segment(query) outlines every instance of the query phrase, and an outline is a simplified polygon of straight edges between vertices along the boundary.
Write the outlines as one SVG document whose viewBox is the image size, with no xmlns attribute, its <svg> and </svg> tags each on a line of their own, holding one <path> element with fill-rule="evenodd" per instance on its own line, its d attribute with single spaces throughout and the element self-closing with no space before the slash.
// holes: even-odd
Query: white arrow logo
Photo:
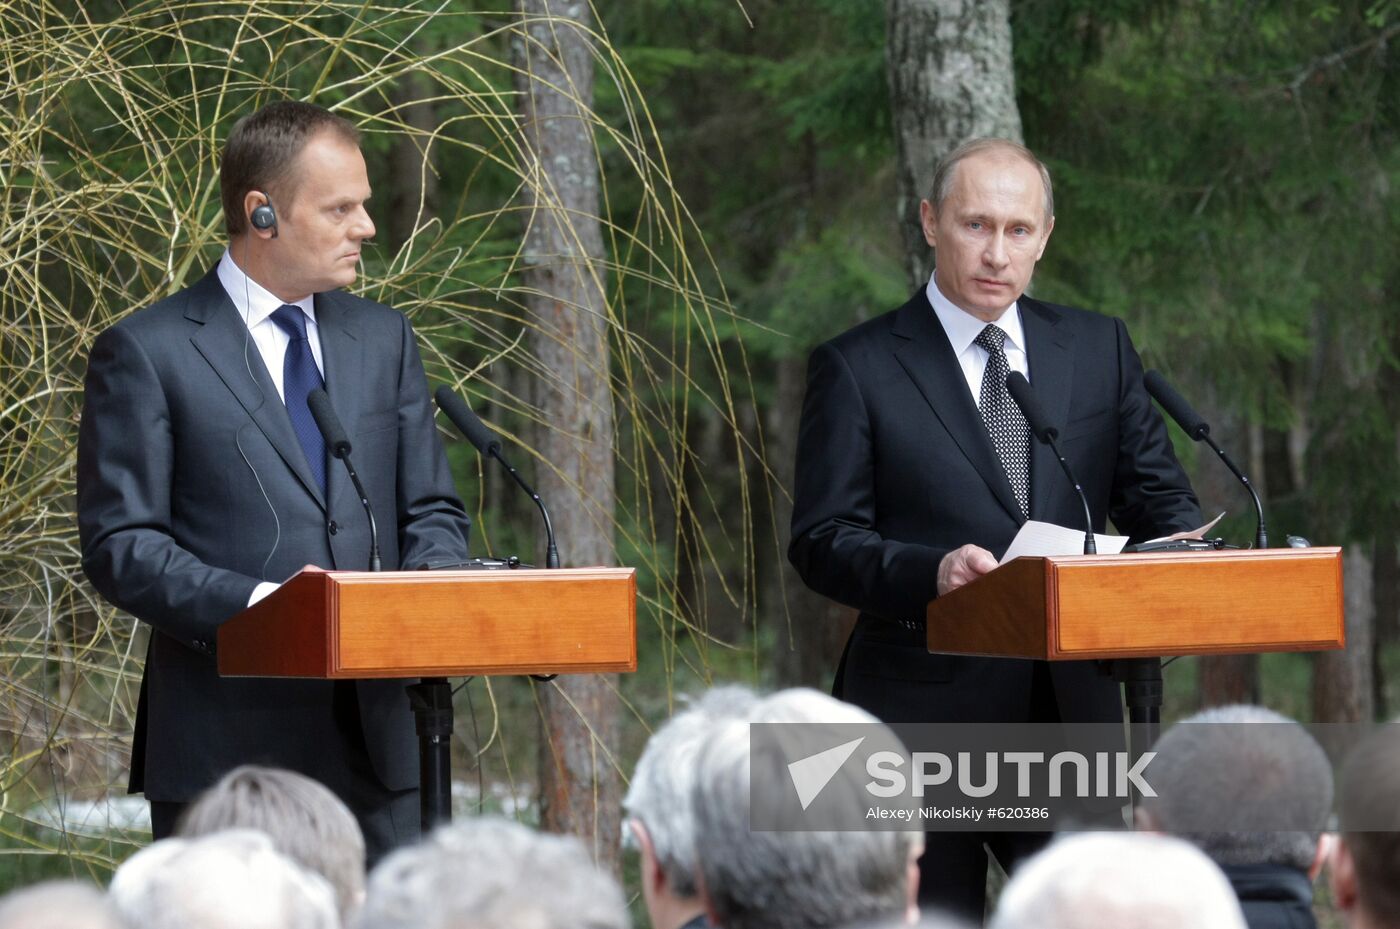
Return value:
<svg viewBox="0 0 1400 929">
<path fill-rule="evenodd" d="M 863 741 L 862 737 L 815 754 L 789 764 L 788 768 L 804 812 Z"/>
</svg>

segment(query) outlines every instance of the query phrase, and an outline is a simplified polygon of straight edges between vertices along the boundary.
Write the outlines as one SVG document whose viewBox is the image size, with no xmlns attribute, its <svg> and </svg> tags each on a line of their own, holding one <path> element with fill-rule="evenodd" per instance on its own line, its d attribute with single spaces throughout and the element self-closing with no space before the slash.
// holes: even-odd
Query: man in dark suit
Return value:
<svg viewBox="0 0 1400 929">
<path fill-rule="evenodd" d="M 414 333 L 401 313 L 338 290 L 354 282 L 361 244 L 375 232 L 365 207 L 371 191 L 355 127 L 317 106 L 286 102 L 268 106 L 235 125 L 222 156 L 221 191 L 230 244 L 217 266 L 192 286 L 122 320 L 97 338 L 90 355 L 78 449 L 78 516 L 85 572 L 101 595 L 152 627 L 133 743 L 130 789 L 151 801 L 154 835 L 167 836 L 185 805 L 228 770 L 246 762 L 283 767 L 313 776 L 341 796 L 360 819 L 371 859 L 418 834 L 417 753 L 411 714 L 401 682 L 338 682 L 219 678 L 214 655 L 218 627 L 304 567 L 365 570 L 369 556 L 369 522 L 342 466 L 328 459 L 305 398 L 323 385 L 353 444 L 353 457 L 379 522 L 384 567 L 413 569 L 465 559 L 469 522 L 456 496 L 434 422 Z"/>
<path fill-rule="evenodd" d="M 836 693 L 888 722 L 1122 722 L 1118 686 L 1090 663 L 1056 663 L 951 656 L 926 652 L 923 613 L 927 602 L 992 570 L 1026 518 L 1082 526 L 1083 508 L 1048 449 L 1032 442 L 1025 422 L 1004 388 L 1008 371 L 1026 373 L 1089 500 L 1098 532 L 1110 516 L 1118 529 L 1138 540 L 1199 525 L 1198 505 L 1143 385 L 1141 364 L 1121 320 L 1029 299 L 1024 293 L 1054 225 L 1049 172 L 1026 148 L 1004 140 L 975 140 L 956 149 L 938 168 L 932 200 L 921 203 L 922 228 L 937 257 L 932 280 L 901 308 L 856 327 L 817 348 L 812 354 L 798 442 L 790 559 L 811 589 L 861 611 L 838 674 Z M 930 833 L 922 865 L 920 901 L 981 919 L 986 869 L 983 838 L 1008 868 L 1044 839 L 1033 836 Z"/>
</svg>

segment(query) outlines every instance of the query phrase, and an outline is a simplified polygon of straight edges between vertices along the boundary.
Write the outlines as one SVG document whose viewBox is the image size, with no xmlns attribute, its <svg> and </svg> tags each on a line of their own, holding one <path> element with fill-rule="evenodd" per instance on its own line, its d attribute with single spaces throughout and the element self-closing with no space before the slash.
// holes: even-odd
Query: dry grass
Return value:
<svg viewBox="0 0 1400 929">
<path fill-rule="evenodd" d="M 406 132 L 435 154 L 426 167 L 447 166 L 437 212 L 425 201 L 401 247 L 370 256 L 359 291 L 405 310 L 418 326 L 431 379 L 463 389 L 511 436 L 523 442 L 541 425 L 530 383 L 552 376 L 531 358 L 518 271 L 523 261 L 526 190 L 548 205 L 555 199 L 517 127 L 509 48 L 521 25 L 509 14 L 466 13 L 461 3 L 289 2 L 0 2 L 0 300 L 2 445 L 0 449 L 0 729 L 10 746 L 0 765 L 0 828 L 15 852 L 63 849 L 97 871 L 122 850 L 111 844 L 82 845 L 33 826 L 31 813 L 78 798 L 104 798 L 123 780 L 144 644 L 132 620 L 101 603 L 81 576 L 74 515 L 74 446 L 86 351 L 93 337 L 113 321 L 194 281 L 224 245 L 217 184 L 217 151 L 233 120 L 272 99 L 290 97 L 326 104 L 363 128 L 371 162 Z M 593 113 L 592 128 L 605 168 L 601 214 L 608 255 L 588 271 L 605 282 L 618 436 L 619 510 L 597 514 L 643 571 L 642 614 L 661 628 L 666 669 L 708 677 L 708 624 L 677 587 L 680 559 L 722 567 L 728 601 L 748 617 L 754 588 L 751 497 L 745 469 L 762 455 L 734 386 L 748 383 L 734 318 L 702 242 L 668 178 L 664 153 L 627 67 L 600 31 L 594 35 L 599 91 L 608 113 Z M 697 415 L 722 425 L 729 461 L 705 461 L 706 472 L 737 486 L 741 512 L 718 513 L 704 493 L 687 427 Z M 409 104 L 425 104 L 431 118 L 410 117 Z"/>
</svg>

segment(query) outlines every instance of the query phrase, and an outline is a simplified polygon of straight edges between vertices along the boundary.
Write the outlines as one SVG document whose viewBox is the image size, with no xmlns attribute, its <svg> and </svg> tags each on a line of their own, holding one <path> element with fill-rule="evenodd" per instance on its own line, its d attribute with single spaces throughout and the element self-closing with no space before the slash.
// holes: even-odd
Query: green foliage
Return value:
<svg viewBox="0 0 1400 929">
<path fill-rule="evenodd" d="M 1396 152 L 1395 79 L 1383 60 L 1390 11 L 1356 4 L 1184 2 L 1070 15 L 1075 4 L 1024 4 L 1016 9 L 1021 106 L 1028 143 L 1047 155 L 1057 186 L 1057 228 L 1037 279 L 1040 296 L 1094 307 L 1129 319 L 1148 364 L 1209 383 L 1232 411 L 1269 429 L 1310 428 L 1309 523 L 1327 540 L 1364 538 L 1399 525 L 1400 471 L 1393 453 L 1376 459 L 1376 448 L 1395 448 L 1395 407 L 1380 387 L 1395 368 L 1394 284 Z M 1093 53 L 1056 57 L 1070 34 L 1093 35 Z M 1049 36 L 1026 35 L 1030 24 L 1049 28 Z M 1331 498 L 1323 488 L 1329 484 L 1346 489 Z"/>
</svg>

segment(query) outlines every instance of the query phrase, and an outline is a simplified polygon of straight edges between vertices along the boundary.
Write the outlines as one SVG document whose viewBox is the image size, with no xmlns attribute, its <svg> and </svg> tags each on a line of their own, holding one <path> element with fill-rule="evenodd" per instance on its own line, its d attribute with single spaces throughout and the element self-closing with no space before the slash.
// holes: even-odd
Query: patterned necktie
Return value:
<svg viewBox="0 0 1400 929">
<path fill-rule="evenodd" d="M 270 317 L 291 339 L 284 356 L 283 371 L 283 395 L 292 426 L 324 498 L 326 494 L 326 449 L 323 437 L 309 409 L 307 397 L 313 390 L 324 387 L 324 383 L 313 356 L 307 335 L 305 314 L 298 306 L 282 305 Z"/>
<path fill-rule="evenodd" d="M 1006 333 L 995 325 L 988 324 L 973 342 L 989 353 L 982 379 L 979 406 L 981 414 L 1010 483 L 1023 516 L 1028 517 L 1030 431 L 1024 416 L 1011 397 L 1006 385 L 1006 380 L 1010 370 L 1004 347 Z"/>
</svg>

